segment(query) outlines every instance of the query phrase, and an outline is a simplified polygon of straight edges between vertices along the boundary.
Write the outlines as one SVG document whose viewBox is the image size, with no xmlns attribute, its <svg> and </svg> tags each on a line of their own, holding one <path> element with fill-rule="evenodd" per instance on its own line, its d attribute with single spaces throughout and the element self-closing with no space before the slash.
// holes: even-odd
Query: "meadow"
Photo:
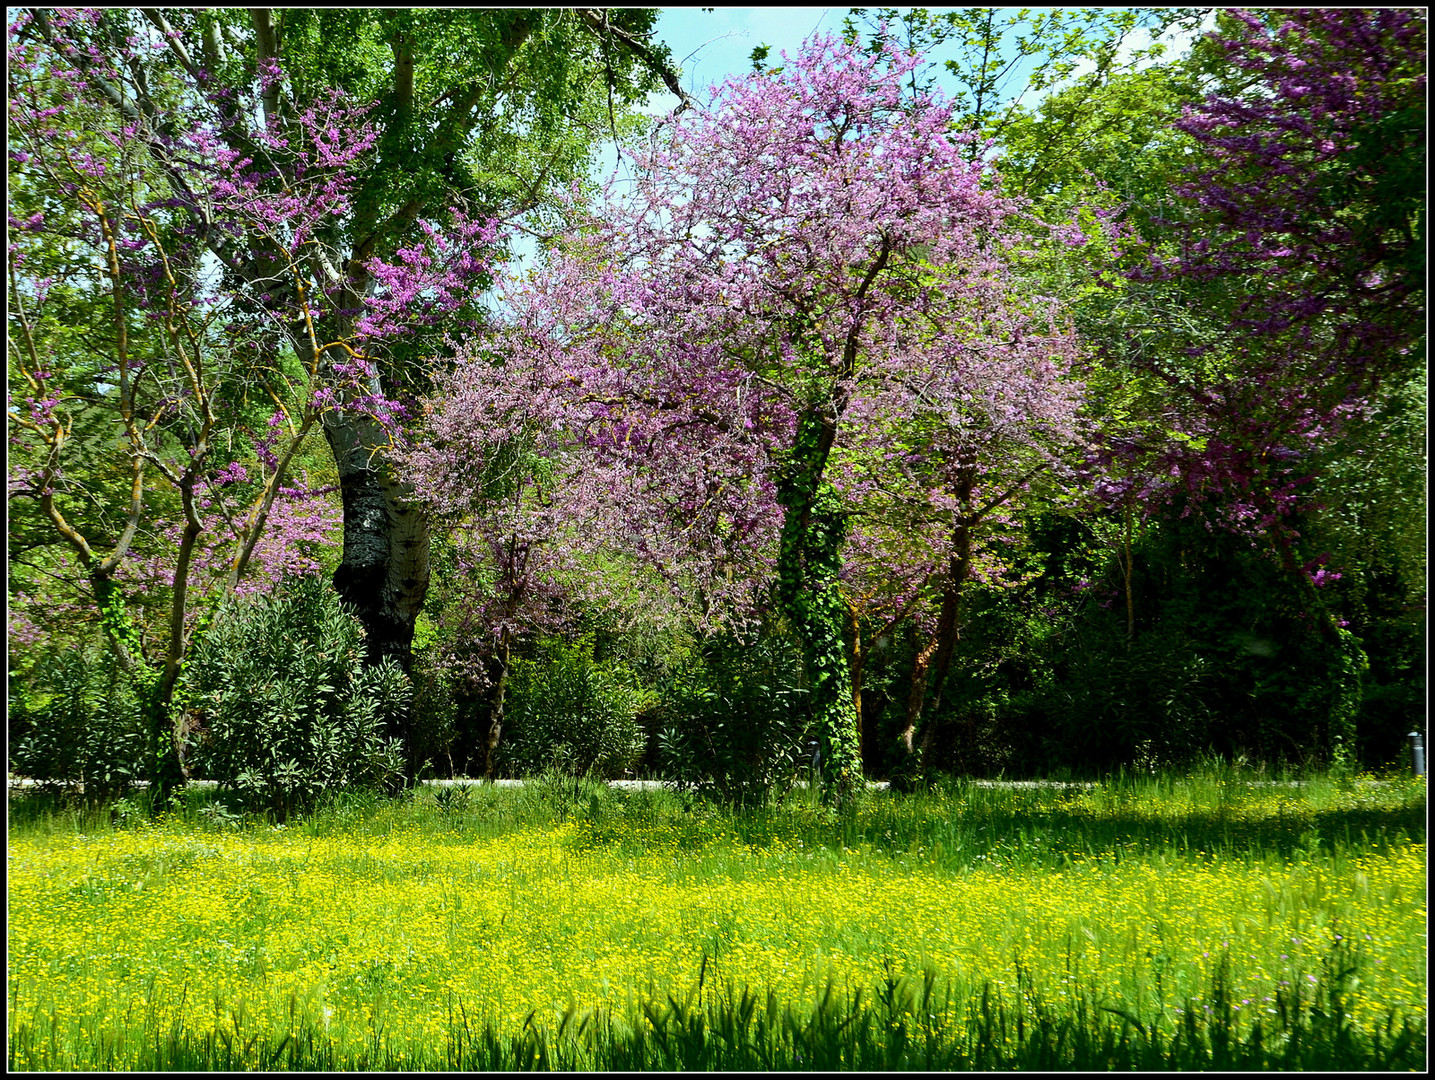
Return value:
<svg viewBox="0 0 1435 1080">
<path fill-rule="evenodd" d="M 42 796 L 11 797 L 8 852 L 9 1062 L 11 1069 L 222 1068 L 1172 1068 L 1424 1068 L 1426 1057 L 1426 858 L 1424 778 L 1312 778 L 1296 787 L 1227 768 L 1190 775 L 1124 776 L 1089 787 L 989 788 L 954 781 L 917 794 L 870 793 L 848 812 L 832 813 L 803 791 L 763 807 L 735 811 L 668 792 L 627 792 L 551 775 L 519 789 L 426 789 L 394 799 L 350 795 L 282 825 L 230 816 L 204 792 L 154 820 L 132 804 L 89 810 Z"/>
</svg>

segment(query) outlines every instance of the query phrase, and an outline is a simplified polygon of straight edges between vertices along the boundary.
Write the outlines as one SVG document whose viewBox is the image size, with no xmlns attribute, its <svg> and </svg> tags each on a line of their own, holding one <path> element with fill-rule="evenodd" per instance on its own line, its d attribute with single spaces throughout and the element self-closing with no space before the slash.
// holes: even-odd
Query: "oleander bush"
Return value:
<svg viewBox="0 0 1435 1080">
<path fill-rule="evenodd" d="M 637 718 L 650 701 L 652 695 L 641 687 L 634 672 L 619 660 L 596 661 L 592 634 L 586 634 L 570 642 L 551 639 L 535 659 L 514 659 L 507 688 L 505 734 L 497 755 L 498 767 L 507 775 L 526 775 L 556 769 L 579 775 L 618 777 L 633 766 L 643 753 L 644 745 Z"/>
<path fill-rule="evenodd" d="M 34 664 L 28 686 L 15 686 L 9 713 L 9 766 L 12 771 L 51 789 L 81 783 L 88 798 L 101 801 L 121 794 L 145 775 L 147 735 L 143 717 L 143 705 L 132 680 L 122 672 L 111 656 L 96 646 L 52 652 Z"/>
<path fill-rule="evenodd" d="M 749 643 L 728 635 L 708 642 L 666 680 L 659 741 L 662 774 L 680 788 L 741 804 L 762 803 L 774 790 L 789 786 L 801 767 L 808 764 L 806 746 L 811 727 L 800 650 L 791 638 L 770 630 Z"/>
<path fill-rule="evenodd" d="M 404 761 L 400 741 L 391 734 L 404 723 L 411 696 L 410 681 L 393 660 L 365 667 L 362 628 L 325 579 L 310 576 L 287 579 L 275 592 L 230 598 L 220 609 L 186 669 L 182 701 L 190 717 L 186 756 L 192 775 L 217 781 L 222 788 L 234 792 L 247 809 L 268 811 L 280 818 L 312 806 L 321 793 L 344 788 L 388 788 L 402 782 Z"/>
</svg>

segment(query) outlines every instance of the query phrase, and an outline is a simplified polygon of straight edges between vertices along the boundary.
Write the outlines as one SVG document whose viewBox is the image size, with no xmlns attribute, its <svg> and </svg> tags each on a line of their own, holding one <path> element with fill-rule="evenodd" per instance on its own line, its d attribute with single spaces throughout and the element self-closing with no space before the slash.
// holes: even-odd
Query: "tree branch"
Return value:
<svg viewBox="0 0 1435 1080">
<path fill-rule="evenodd" d="M 671 92 L 680 99 L 680 104 L 674 111 L 675 116 L 698 103 L 682 89 L 677 72 L 659 58 L 647 43 L 621 28 L 612 25 L 603 9 L 589 9 L 579 8 L 574 11 L 586 25 L 601 37 L 606 36 L 618 41 L 643 63 L 651 72 L 659 76 Z"/>
</svg>

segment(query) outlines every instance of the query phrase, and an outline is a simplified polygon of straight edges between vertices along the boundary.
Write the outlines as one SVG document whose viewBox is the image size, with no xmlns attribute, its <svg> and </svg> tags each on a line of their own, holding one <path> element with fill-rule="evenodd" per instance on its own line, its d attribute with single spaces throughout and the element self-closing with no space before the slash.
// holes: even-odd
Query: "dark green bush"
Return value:
<svg viewBox="0 0 1435 1080">
<path fill-rule="evenodd" d="M 507 691 L 505 739 L 498 749 L 498 767 L 506 773 L 524 775 L 551 769 L 571 774 L 616 777 L 635 764 L 644 748 L 636 718 L 651 697 L 639 685 L 636 676 L 624 663 L 594 661 L 592 635 L 585 635 L 571 643 L 551 641 L 536 660 L 518 659 L 512 663 Z"/>
<path fill-rule="evenodd" d="M 457 738 L 461 701 L 454 680 L 436 663 L 433 651 L 415 648 L 412 670 L 413 696 L 410 717 L 408 751 L 412 772 L 448 776 L 457 775 L 453 754 Z"/>
<path fill-rule="evenodd" d="M 1362 760 L 1366 765 L 1383 766 L 1393 763 L 1406 764 L 1409 756 L 1409 732 L 1424 733 L 1426 728 L 1425 691 L 1422 685 L 1403 682 L 1394 684 L 1377 684 L 1364 687 L 1359 725 L 1363 737 Z"/>
<path fill-rule="evenodd" d="M 766 632 L 750 643 L 730 636 L 713 639 L 689 663 L 672 674 L 666 683 L 659 748 L 664 775 L 683 789 L 705 793 L 727 802 L 750 804 L 763 801 L 775 787 L 793 780 L 799 767 L 806 764 L 805 747 L 811 725 L 805 688 L 802 684 L 800 650 L 792 640 L 775 632 Z"/>
<path fill-rule="evenodd" d="M 251 809 L 267 810 L 281 817 L 312 805 L 319 793 L 344 787 L 381 788 L 395 785 L 403 775 L 401 742 L 386 736 L 409 709 L 410 681 L 392 659 L 372 668 L 363 664 L 362 628 L 327 582 L 317 577 L 290 578 L 273 593 L 227 600 L 187 667 L 184 700 L 195 722 L 187 752 L 192 771 L 237 791 Z"/>
<path fill-rule="evenodd" d="M 123 674 L 112 656 L 96 647 L 53 653 L 37 662 L 32 670 L 32 686 L 13 700 L 9 720 L 9 766 L 12 771 L 48 787 L 66 787 L 82 781 L 87 798 L 101 800 L 122 793 L 145 774 L 147 740 L 142 705 L 131 680 Z"/>
<path fill-rule="evenodd" d="M 1081 759 L 1103 767 L 1172 765 L 1186 762 L 1208 744 L 1210 717 L 1208 697 L 1212 666 L 1195 643 L 1179 630 L 1160 630 L 1141 636 L 1129 645 L 1110 627 L 1093 627 L 1068 655 L 1066 669 L 1047 693 L 1046 707 L 1055 721 L 1057 742 Z"/>
</svg>

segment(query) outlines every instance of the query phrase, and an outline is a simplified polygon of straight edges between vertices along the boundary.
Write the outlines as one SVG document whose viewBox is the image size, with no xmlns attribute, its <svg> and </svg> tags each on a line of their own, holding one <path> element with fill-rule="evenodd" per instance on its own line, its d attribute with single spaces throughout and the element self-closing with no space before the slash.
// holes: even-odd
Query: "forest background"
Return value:
<svg viewBox="0 0 1435 1080">
<path fill-rule="evenodd" d="M 336 784 L 563 768 L 612 775 L 643 771 L 746 800 L 791 774 L 816 739 L 826 788 L 841 799 L 861 776 L 911 783 L 934 772 L 1029 775 L 1180 763 L 1202 754 L 1350 767 L 1391 763 L 1424 719 L 1424 13 L 1413 10 L 1261 12 L 1166 10 L 854 10 L 835 39 L 787 57 L 757 46 L 750 75 L 709 96 L 685 86 L 649 11 L 17 10 L 9 20 L 9 728 L 12 771 L 97 792 L 208 775 L 279 811 Z M 622 147 L 613 185 L 592 179 L 594 157 L 611 141 Z M 679 97 L 672 118 L 641 111 L 660 86 Z M 509 272 L 521 236 L 534 255 Z"/>
</svg>

